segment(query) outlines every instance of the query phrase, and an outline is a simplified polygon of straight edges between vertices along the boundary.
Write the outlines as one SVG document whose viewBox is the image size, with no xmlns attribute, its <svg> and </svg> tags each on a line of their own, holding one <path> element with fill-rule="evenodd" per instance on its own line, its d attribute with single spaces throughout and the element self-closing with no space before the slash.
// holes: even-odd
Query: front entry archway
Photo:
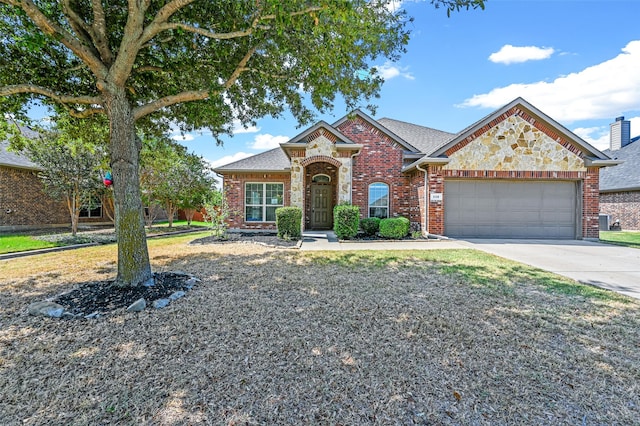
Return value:
<svg viewBox="0 0 640 426">
<path fill-rule="evenodd" d="M 333 228 L 333 209 L 337 202 L 338 166 L 331 163 L 321 161 L 309 164 L 305 168 L 305 200 L 304 223 L 304 229 L 327 230 Z"/>
</svg>

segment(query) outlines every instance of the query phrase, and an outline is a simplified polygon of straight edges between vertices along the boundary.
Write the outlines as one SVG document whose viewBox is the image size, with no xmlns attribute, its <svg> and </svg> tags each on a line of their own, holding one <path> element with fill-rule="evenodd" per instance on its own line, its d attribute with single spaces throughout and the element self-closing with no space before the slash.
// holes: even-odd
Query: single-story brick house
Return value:
<svg viewBox="0 0 640 426">
<path fill-rule="evenodd" d="M 38 174 L 40 167 L 29 160 L 26 156 L 8 150 L 9 142 L 0 140 L 0 232 L 4 232 L 31 229 L 70 226 L 69 212 L 65 201 L 56 200 L 47 193 Z M 81 214 L 80 223 L 96 223 L 109 222 L 103 214 L 102 207 L 98 205 L 90 210 L 84 210 Z"/>
<path fill-rule="evenodd" d="M 275 229 L 275 208 L 282 206 L 297 206 L 302 209 L 304 230 L 332 228 L 332 209 L 337 203 L 348 202 L 358 206 L 362 217 L 384 217 L 405 216 L 425 233 L 461 237 L 561 238 L 567 239 L 598 238 L 599 188 L 599 168 L 617 163 L 520 97 L 456 134 L 386 118 L 375 120 L 358 110 L 331 124 L 321 121 L 275 149 L 214 169 L 222 177 L 225 196 L 232 212 L 229 222 L 231 229 Z"/>
<path fill-rule="evenodd" d="M 640 230 L 640 136 L 630 138 L 630 122 L 622 117 L 618 117 L 615 122 L 611 124 L 610 141 L 610 148 L 604 151 L 605 155 L 624 162 L 614 167 L 608 167 L 601 172 L 600 189 L 600 208 L 601 214 L 609 215 L 609 223 L 619 222 L 621 229 L 626 230 Z"/>
</svg>

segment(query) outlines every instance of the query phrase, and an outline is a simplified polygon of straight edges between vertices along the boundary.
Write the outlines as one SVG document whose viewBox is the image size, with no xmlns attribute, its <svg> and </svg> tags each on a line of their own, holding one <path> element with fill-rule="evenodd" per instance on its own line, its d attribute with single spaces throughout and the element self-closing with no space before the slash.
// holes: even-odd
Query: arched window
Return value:
<svg viewBox="0 0 640 426">
<path fill-rule="evenodd" d="M 325 174 L 317 174 L 313 176 L 312 181 L 312 182 L 317 183 L 329 183 L 331 180 L 330 176 Z"/>
<path fill-rule="evenodd" d="M 389 216 L 389 187 L 386 183 L 377 182 L 369 185 L 368 197 L 369 207 L 369 217 L 388 218 Z"/>
</svg>

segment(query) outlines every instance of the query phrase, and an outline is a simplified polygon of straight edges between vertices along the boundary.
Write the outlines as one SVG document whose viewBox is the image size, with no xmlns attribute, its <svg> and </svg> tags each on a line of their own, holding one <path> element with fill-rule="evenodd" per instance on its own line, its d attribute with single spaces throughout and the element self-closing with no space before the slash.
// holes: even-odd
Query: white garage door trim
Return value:
<svg viewBox="0 0 640 426">
<path fill-rule="evenodd" d="M 444 195 L 445 225 L 445 235 L 452 237 L 485 238 L 538 238 L 575 239 L 579 235 L 578 228 L 581 207 L 578 201 L 578 181 L 543 181 L 535 180 L 529 181 L 499 180 L 468 180 L 446 179 Z"/>
</svg>

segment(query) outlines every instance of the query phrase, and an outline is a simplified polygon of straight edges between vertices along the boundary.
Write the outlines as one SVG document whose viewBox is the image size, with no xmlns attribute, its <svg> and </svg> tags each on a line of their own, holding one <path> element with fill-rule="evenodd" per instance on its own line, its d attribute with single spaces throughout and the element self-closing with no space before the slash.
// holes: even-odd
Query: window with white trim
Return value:
<svg viewBox="0 0 640 426">
<path fill-rule="evenodd" d="M 260 222 L 276 222 L 275 210 L 280 207 L 284 206 L 284 183 L 245 183 L 245 221 Z"/>
<path fill-rule="evenodd" d="M 389 187 L 386 183 L 377 182 L 369 185 L 368 197 L 369 203 L 369 217 L 388 218 L 389 216 Z"/>
</svg>

